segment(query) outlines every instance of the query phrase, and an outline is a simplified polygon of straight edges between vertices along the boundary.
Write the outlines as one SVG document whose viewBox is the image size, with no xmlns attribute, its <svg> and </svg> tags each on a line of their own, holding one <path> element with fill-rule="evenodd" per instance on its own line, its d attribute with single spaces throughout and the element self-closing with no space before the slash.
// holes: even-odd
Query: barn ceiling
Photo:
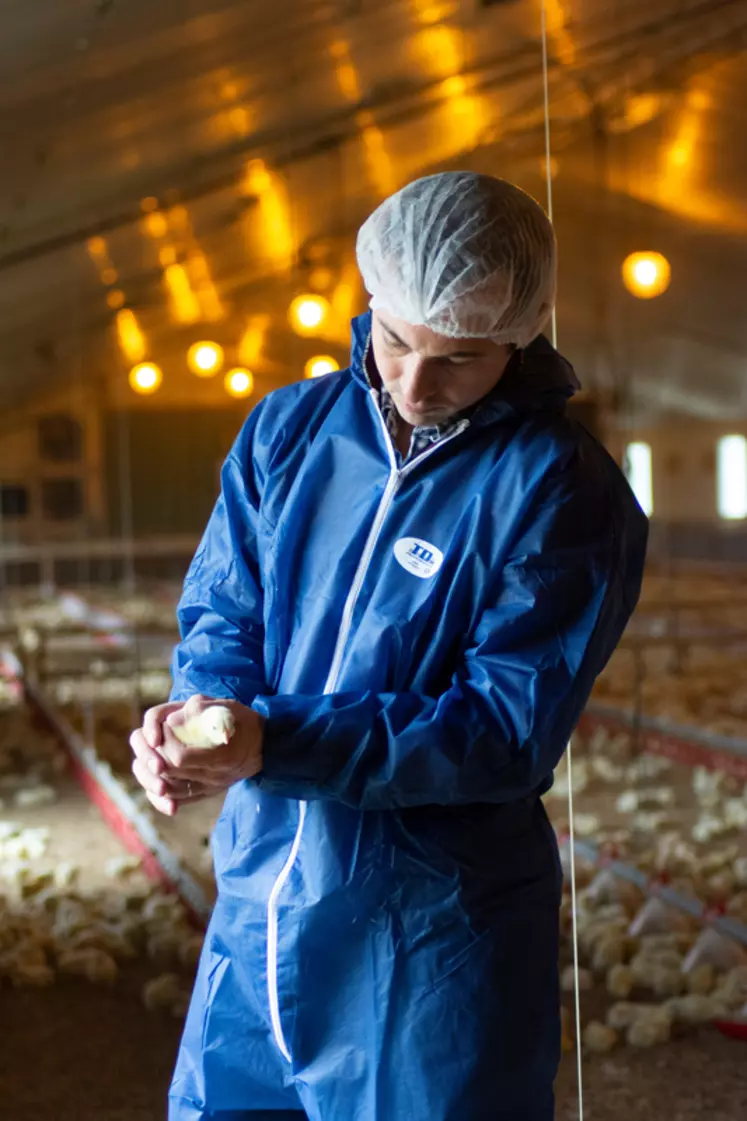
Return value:
<svg viewBox="0 0 747 1121">
<path fill-rule="evenodd" d="M 327 351 L 344 346 L 346 317 L 364 306 L 351 254 L 356 227 L 382 197 L 419 173 L 464 165 L 501 174 L 546 200 L 540 0 L 80 0 L 5 0 L 0 45 L 0 398 L 7 409 L 54 380 L 124 373 L 129 362 L 117 328 L 117 311 L 132 311 L 147 354 L 180 377 L 186 343 L 209 332 L 271 384 L 297 377 L 310 344 L 294 341 L 286 328 L 288 299 L 311 286 L 330 296 L 334 316 L 323 344 Z M 747 321 L 742 308 L 747 269 L 747 65 L 747 0 L 546 0 L 554 214 L 561 248 L 560 341 L 588 386 L 613 393 L 623 419 L 636 421 L 677 412 L 714 418 L 747 414 Z M 620 285 L 620 265 L 627 252 L 653 248 L 672 263 L 672 287 L 657 301 L 635 301 Z"/>
</svg>

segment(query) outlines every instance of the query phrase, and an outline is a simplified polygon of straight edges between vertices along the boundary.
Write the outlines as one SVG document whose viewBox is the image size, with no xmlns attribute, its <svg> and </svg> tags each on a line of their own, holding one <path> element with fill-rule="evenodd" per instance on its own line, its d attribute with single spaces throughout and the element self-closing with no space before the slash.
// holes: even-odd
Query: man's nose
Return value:
<svg viewBox="0 0 747 1121">
<path fill-rule="evenodd" d="M 428 397 L 431 390 L 431 380 L 427 364 L 422 357 L 416 354 L 411 354 L 406 358 L 404 369 L 400 378 L 400 387 L 404 397 L 412 403 Z"/>
</svg>

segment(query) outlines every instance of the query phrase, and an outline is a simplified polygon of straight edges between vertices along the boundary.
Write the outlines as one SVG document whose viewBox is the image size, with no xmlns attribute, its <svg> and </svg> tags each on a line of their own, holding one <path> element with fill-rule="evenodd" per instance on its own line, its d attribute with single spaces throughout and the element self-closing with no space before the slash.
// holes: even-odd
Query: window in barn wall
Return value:
<svg viewBox="0 0 747 1121">
<path fill-rule="evenodd" d="M 56 521 L 74 520 L 80 517 L 83 512 L 83 494 L 81 480 L 76 478 L 61 478 L 42 481 L 41 491 L 42 509 L 45 519 Z"/>
<path fill-rule="evenodd" d="M 83 449 L 83 429 L 79 421 L 69 414 L 59 413 L 40 417 L 38 421 L 38 445 L 40 458 L 48 462 L 61 463 L 71 463 L 80 461 Z"/>
<path fill-rule="evenodd" d="M 653 513 L 653 496 L 652 455 L 651 446 L 644 442 L 634 442 L 627 445 L 625 452 L 625 473 L 632 490 L 645 514 L 650 517 Z"/>
<path fill-rule="evenodd" d="M 10 484 L 0 484 L 0 512 L 3 519 L 22 519 L 28 516 L 29 510 L 29 493 L 28 488 L 22 485 Z"/>
<path fill-rule="evenodd" d="M 747 517 L 747 439 L 741 435 L 726 435 L 719 440 L 717 446 L 717 507 L 720 517 L 727 520 L 735 520 Z"/>
</svg>

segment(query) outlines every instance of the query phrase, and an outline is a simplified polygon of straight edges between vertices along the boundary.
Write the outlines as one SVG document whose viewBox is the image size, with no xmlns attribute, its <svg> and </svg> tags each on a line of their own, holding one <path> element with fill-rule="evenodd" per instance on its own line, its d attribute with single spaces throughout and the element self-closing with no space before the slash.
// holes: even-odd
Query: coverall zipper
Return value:
<svg viewBox="0 0 747 1121">
<path fill-rule="evenodd" d="M 336 689 L 357 602 L 386 517 L 398 489 L 403 479 L 434 452 L 459 435 L 469 426 L 469 420 L 463 420 L 455 430 L 442 440 L 437 441 L 410 462 L 398 467 L 392 439 L 378 405 L 378 394 L 371 388 L 370 395 L 384 432 L 390 463 L 390 475 L 370 530 L 344 607 L 331 664 L 323 692 L 328 695 Z M 278 900 L 294 866 L 300 847 L 307 809 L 307 801 L 299 801 L 299 815 L 297 828 L 288 857 L 272 888 L 268 901 L 267 924 L 267 972 L 269 1007 L 272 1030 L 278 1048 L 289 1064 L 292 1060 L 280 1019 L 279 995 L 277 975 L 278 955 Z"/>
</svg>

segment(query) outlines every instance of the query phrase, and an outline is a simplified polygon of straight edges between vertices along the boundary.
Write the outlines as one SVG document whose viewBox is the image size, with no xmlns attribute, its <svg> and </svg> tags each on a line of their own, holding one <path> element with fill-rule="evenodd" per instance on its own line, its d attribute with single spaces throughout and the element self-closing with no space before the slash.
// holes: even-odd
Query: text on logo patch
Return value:
<svg viewBox="0 0 747 1121">
<path fill-rule="evenodd" d="M 422 579 L 430 578 L 437 573 L 443 562 L 443 553 L 435 546 L 425 541 L 411 537 L 407 537 L 398 540 L 394 546 L 394 554 L 397 561 L 405 570 Z"/>
</svg>

